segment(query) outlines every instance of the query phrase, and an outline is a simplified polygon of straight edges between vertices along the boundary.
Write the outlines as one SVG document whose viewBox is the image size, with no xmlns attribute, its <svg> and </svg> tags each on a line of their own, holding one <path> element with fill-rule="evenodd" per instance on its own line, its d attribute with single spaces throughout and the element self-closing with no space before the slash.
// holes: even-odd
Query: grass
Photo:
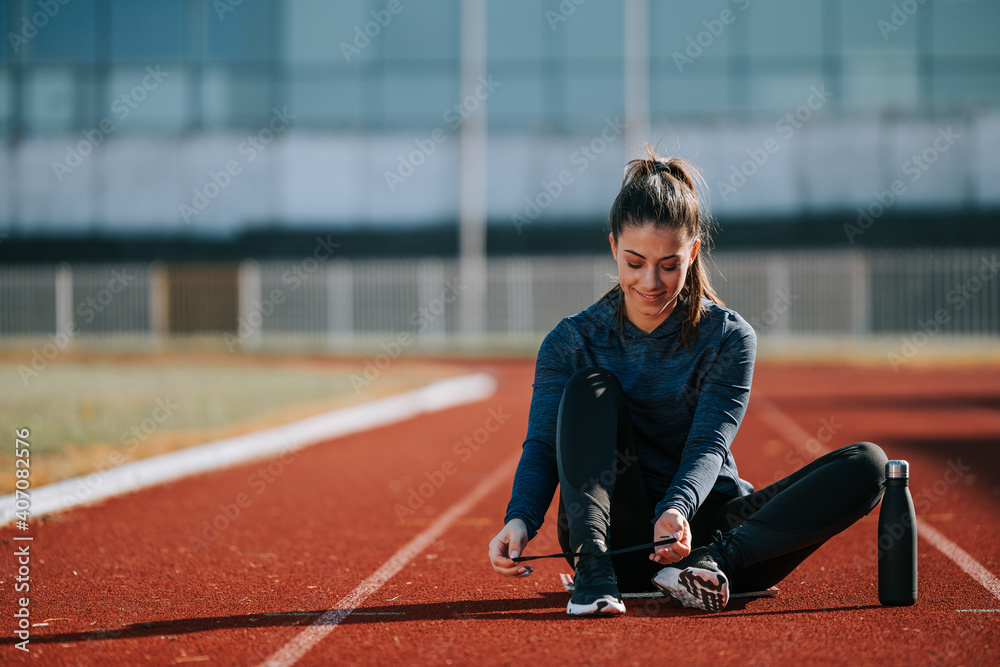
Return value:
<svg viewBox="0 0 1000 667">
<path fill-rule="evenodd" d="M 435 379 L 456 374 L 456 368 L 427 362 L 407 363 L 400 359 L 371 385 L 360 392 L 355 391 L 350 375 L 363 372 L 363 362 L 291 358 L 242 359 L 235 361 L 215 355 L 140 354 L 136 355 L 94 355 L 82 358 L 60 358 L 24 383 L 17 369 L 29 360 L 10 358 L 0 360 L 0 376 L 8 380 L 0 384 L 0 429 L 10 446 L 0 450 L 0 470 L 13 471 L 14 430 L 24 428 L 30 429 L 31 483 L 33 487 L 150 456 L 288 422 L 374 398 L 422 386 Z M 0 493 L 12 493 L 15 479 L 12 472 L 0 477 Z"/>
</svg>

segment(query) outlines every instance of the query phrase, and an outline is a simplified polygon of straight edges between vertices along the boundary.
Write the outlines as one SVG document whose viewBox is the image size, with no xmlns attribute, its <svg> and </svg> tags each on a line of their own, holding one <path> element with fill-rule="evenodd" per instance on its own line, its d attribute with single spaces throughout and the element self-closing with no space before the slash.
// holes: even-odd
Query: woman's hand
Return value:
<svg viewBox="0 0 1000 667">
<path fill-rule="evenodd" d="M 649 557 L 654 562 L 665 565 L 679 561 L 691 553 L 691 533 L 690 526 L 686 518 L 677 509 L 668 509 L 660 515 L 654 526 L 653 541 L 657 541 L 672 536 L 677 538 L 677 542 L 667 545 L 656 547 Z"/>
<path fill-rule="evenodd" d="M 535 570 L 532 566 L 517 563 L 510 559 L 520 556 L 528 541 L 528 532 L 523 520 L 515 518 L 508 522 L 504 527 L 490 543 L 489 548 L 489 557 L 494 570 L 501 575 L 509 577 L 527 577 Z"/>
</svg>

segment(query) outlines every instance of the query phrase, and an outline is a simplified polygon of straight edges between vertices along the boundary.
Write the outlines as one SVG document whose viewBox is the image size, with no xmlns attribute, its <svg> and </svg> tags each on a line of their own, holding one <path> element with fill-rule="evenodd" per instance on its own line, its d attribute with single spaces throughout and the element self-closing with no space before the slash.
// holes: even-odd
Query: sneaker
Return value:
<svg viewBox="0 0 1000 667">
<path fill-rule="evenodd" d="M 610 556 L 606 556 L 607 549 L 603 542 L 587 541 L 581 548 L 574 581 L 574 589 L 567 607 L 567 613 L 571 615 L 609 616 L 626 613 L 618 588 L 616 576 Z"/>
<path fill-rule="evenodd" d="M 714 531 L 712 543 L 706 546 L 695 549 L 685 558 L 664 568 L 651 581 L 667 596 L 675 600 L 685 607 L 701 609 L 707 611 L 720 611 L 727 605 L 730 595 L 730 577 L 724 573 L 731 570 L 721 531 Z"/>
</svg>

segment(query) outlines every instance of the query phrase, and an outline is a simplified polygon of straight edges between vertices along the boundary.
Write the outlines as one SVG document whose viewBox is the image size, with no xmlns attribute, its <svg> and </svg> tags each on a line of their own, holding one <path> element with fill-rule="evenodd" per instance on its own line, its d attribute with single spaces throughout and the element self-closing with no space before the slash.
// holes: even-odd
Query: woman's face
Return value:
<svg viewBox="0 0 1000 667">
<path fill-rule="evenodd" d="M 646 333 L 651 332 L 672 313 L 685 281 L 691 263 L 697 255 L 701 240 L 686 241 L 679 230 L 658 227 L 648 224 L 640 227 L 628 226 L 623 229 L 616 244 L 613 234 L 609 236 L 612 251 L 617 263 L 619 280 L 625 300 L 626 314 L 631 322 Z"/>
</svg>

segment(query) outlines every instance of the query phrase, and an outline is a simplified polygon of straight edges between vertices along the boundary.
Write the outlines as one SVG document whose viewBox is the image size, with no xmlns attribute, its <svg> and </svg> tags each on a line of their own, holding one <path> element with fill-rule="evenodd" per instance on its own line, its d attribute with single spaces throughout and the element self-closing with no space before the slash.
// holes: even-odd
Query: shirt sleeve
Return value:
<svg viewBox="0 0 1000 667">
<path fill-rule="evenodd" d="M 754 330 L 740 319 L 741 326 L 732 328 L 725 334 L 718 355 L 706 374 L 702 383 L 691 427 L 682 452 L 677 472 L 665 496 L 657 505 L 655 512 L 657 519 L 666 509 L 676 508 L 690 521 L 714 487 L 723 464 L 730 455 L 730 449 L 748 405 L 756 350 L 756 336 Z"/>
<path fill-rule="evenodd" d="M 505 517 L 505 523 L 515 518 L 523 519 L 531 540 L 541 526 L 558 484 L 558 472 L 555 441 L 558 412 L 562 395 L 569 378 L 575 370 L 572 348 L 562 336 L 558 326 L 544 338 L 537 357 L 527 433 L 514 479 L 511 497 Z"/>
</svg>

